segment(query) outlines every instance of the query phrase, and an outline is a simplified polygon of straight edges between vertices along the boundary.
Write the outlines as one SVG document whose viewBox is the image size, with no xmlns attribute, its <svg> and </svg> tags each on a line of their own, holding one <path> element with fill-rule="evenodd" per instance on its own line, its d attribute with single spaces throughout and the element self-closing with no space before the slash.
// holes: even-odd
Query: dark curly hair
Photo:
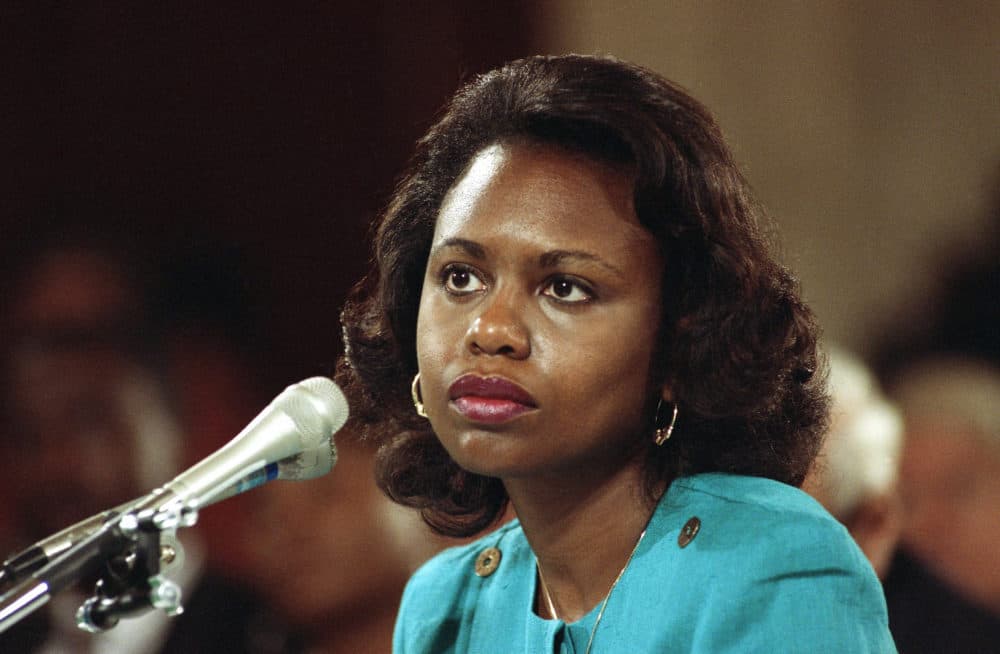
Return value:
<svg viewBox="0 0 1000 654">
<path fill-rule="evenodd" d="M 338 379 L 352 398 L 355 428 L 381 444 L 376 474 L 381 488 L 397 502 L 420 509 L 426 522 L 441 534 L 471 536 L 498 520 L 509 500 L 500 480 L 462 471 L 438 442 L 427 421 L 416 416 L 408 391 L 417 369 L 415 330 L 423 278 L 440 205 L 475 154 L 496 142 L 528 142 L 566 149 L 628 172 L 633 180 L 635 205 L 639 221 L 657 238 L 667 263 L 662 283 L 663 311 L 653 368 L 659 382 L 667 382 L 681 411 L 674 437 L 661 447 L 646 446 L 645 476 L 649 490 L 680 475 L 717 471 L 762 476 L 799 486 L 821 443 L 827 410 L 823 376 L 818 373 L 817 330 L 812 314 L 800 298 L 794 277 L 773 259 L 760 225 L 763 216 L 708 110 L 679 87 L 648 70 L 612 58 L 571 55 L 520 59 L 477 78 L 457 92 L 436 124 L 423 137 L 378 226 L 375 237 L 375 268 L 353 291 L 341 315 L 346 353 L 338 367 Z"/>
</svg>

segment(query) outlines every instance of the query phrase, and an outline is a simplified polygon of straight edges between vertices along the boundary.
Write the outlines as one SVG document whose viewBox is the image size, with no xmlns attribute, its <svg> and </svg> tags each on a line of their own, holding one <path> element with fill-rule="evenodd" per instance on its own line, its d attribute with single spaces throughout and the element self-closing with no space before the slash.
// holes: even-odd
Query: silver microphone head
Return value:
<svg viewBox="0 0 1000 654">
<path fill-rule="evenodd" d="M 337 462 L 337 452 L 335 442 L 332 435 L 341 429 L 348 417 L 349 412 L 346 399 L 341 390 L 333 381 L 324 377 L 312 377 L 289 387 L 283 406 L 298 428 L 303 448 L 301 452 L 278 462 L 278 479 L 294 480 L 311 479 L 328 473 Z"/>
<path fill-rule="evenodd" d="M 332 436 L 347 421 L 348 409 L 346 398 L 334 382 L 324 377 L 314 377 L 287 387 L 239 434 L 222 448 L 155 491 L 151 503 L 143 502 L 139 508 L 160 508 L 177 499 L 195 510 L 276 479 L 308 479 L 328 473 L 336 460 L 336 452 Z"/>
</svg>

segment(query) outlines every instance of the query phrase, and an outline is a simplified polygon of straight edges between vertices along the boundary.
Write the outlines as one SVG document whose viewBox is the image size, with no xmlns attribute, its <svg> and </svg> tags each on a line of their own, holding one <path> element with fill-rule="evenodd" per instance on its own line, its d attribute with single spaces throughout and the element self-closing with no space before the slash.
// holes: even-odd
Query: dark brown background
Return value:
<svg viewBox="0 0 1000 654">
<path fill-rule="evenodd" d="M 230 313 L 232 331 L 243 318 L 262 386 L 273 390 L 307 375 L 328 373 L 340 348 L 337 315 L 345 293 L 365 268 L 368 256 L 367 227 L 386 199 L 416 139 L 460 80 L 533 49 L 532 25 L 521 2 L 466 8 L 470 3 L 449 1 L 418 3 L 28 3 L 0 7 L 0 58 L 2 65 L 0 144 L 2 155 L 0 226 L 5 263 L 16 257 L 19 247 L 54 219 L 73 222 L 95 232 L 110 230 L 124 246 L 155 263 L 165 254 L 170 265 L 195 262 L 186 287 L 172 291 L 181 303 L 212 304 L 213 275 L 234 281 L 215 309 Z"/>
<path fill-rule="evenodd" d="M 798 274 L 829 339 L 872 357 L 882 344 L 946 311 L 935 299 L 955 262 L 995 258 L 1000 191 L 997 61 L 1000 12 L 994 4 L 968 0 L 946 6 L 897 0 L 868 4 L 680 2 L 634 1 L 462 3 L 442 2 L 244 4 L 28 3 L 0 5 L 0 234 L 0 266 L 7 263 L 24 230 L 57 215 L 98 231 L 111 226 L 129 248 L 153 261 L 164 252 L 173 264 L 196 263 L 165 301 L 205 312 L 222 292 L 204 279 L 213 272 L 205 262 L 224 262 L 214 272 L 241 281 L 244 295 L 214 303 L 235 337 L 247 340 L 267 393 L 303 375 L 327 372 L 339 350 L 336 315 L 347 288 L 361 273 L 367 253 L 366 227 L 382 205 L 414 141 L 459 81 L 509 58 L 533 52 L 605 52 L 647 65 L 684 85 L 712 108 L 755 189 L 778 223 L 787 261 Z"/>
</svg>

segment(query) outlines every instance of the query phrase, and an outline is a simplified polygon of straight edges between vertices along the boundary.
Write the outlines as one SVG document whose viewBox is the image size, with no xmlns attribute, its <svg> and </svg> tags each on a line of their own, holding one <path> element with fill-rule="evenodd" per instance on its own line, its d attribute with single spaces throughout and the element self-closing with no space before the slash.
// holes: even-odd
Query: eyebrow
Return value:
<svg viewBox="0 0 1000 654">
<path fill-rule="evenodd" d="M 539 263 L 542 268 L 554 268 L 566 261 L 579 261 L 596 264 L 620 276 L 624 276 L 623 271 L 594 253 L 582 250 L 553 250 L 543 253 L 539 258 Z M 453 237 L 445 240 L 434 248 L 434 252 L 446 249 L 458 249 L 472 258 L 483 259 L 487 257 L 488 250 L 482 245 L 474 241 L 462 238 Z"/>
<path fill-rule="evenodd" d="M 590 252 L 579 250 L 554 250 L 542 254 L 539 259 L 541 266 L 545 268 L 554 268 L 564 261 L 571 260 L 594 263 L 620 276 L 624 276 L 623 271 L 618 268 L 599 256 Z"/>
<path fill-rule="evenodd" d="M 457 249 L 462 251 L 471 257 L 479 259 L 485 258 L 487 253 L 486 248 L 477 242 L 461 238 L 453 237 L 445 240 L 433 249 L 432 253 L 445 249 Z"/>
</svg>

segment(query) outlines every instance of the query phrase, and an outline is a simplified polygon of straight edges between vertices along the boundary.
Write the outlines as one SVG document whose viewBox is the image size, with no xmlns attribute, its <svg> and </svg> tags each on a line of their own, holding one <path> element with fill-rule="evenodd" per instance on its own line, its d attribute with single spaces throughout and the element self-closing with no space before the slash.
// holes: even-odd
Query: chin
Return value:
<svg viewBox="0 0 1000 654">
<path fill-rule="evenodd" d="M 471 473 L 489 477 L 497 477 L 514 476 L 533 466 L 536 462 L 535 457 L 530 456 L 514 443 L 509 435 L 486 431 L 465 431 L 453 439 L 441 439 L 442 444 L 456 463 L 463 469 Z"/>
<path fill-rule="evenodd" d="M 451 456 L 462 469 L 478 475 L 506 480 L 523 479 L 533 477 L 543 478 L 553 474 L 568 473 L 576 474 L 578 469 L 576 461 L 568 461 L 558 457 L 551 457 L 536 451 L 513 451 L 513 448 L 494 448 L 488 451 L 484 448 L 471 452 L 467 450 Z"/>
</svg>

